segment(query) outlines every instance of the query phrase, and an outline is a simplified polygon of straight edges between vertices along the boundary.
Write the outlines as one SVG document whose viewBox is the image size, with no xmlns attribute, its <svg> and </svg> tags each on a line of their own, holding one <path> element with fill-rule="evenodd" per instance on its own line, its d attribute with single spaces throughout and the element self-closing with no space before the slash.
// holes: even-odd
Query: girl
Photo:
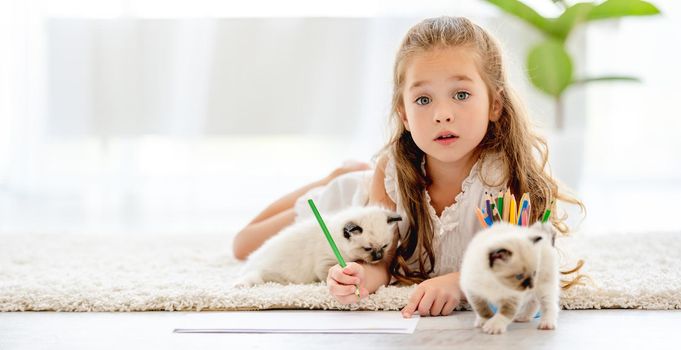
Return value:
<svg viewBox="0 0 681 350">
<path fill-rule="evenodd" d="M 266 210 L 259 218 L 268 217 L 265 221 L 247 226 L 235 239 L 235 254 L 240 258 L 249 253 L 241 249 L 249 240 L 256 247 L 261 237 L 270 236 L 284 224 L 292 222 L 294 217 L 310 216 L 304 202 L 308 197 L 327 204 L 325 209 L 364 203 L 379 204 L 397 211 L 404 219 L 399 225 L 399 243 L 391 258 L 380 264 L 351 263 L 344 269 L 337 265 L 329 270 L 327 282 L 330 293 L 341 303 L 356 303 L 355 285 L 359 285 L 361 299 L 392 281 L 417 285 L 402 312 L 406 318 L 418 311 L 420 315 L 450 315 L 460 301 L 459 270 L 464 250 L 475 232 L 481 230 L 474 209 L 484 203 L 488 193 L 497 194 L 508 187 L 518 199 L 522 193 L 529 192 L 533 208 L 531 222 L 536 221 L 553 198 L 584 207 L 581 202 L 559 191 L 557 182 L 544 171 L 547 161 L 546 142 L 531 132 L 528 118 L 507 82 L 498 44 L 487 32 L 467 19 L 458 17 L 440 17 L 422 21 L 409 30 L 398 51 L 394 68 L 394 84 L 392 104 L 393 136 L 381 153 L 374 171 L 350 172 L 334 178 L 323 187 L 308 186 L 279 201 L 279 214 Z M 562 233 L 568 233 L 563 217 L 554 216 L 551 223 Z M 370 174 L 367 185 L 361 180 Z"/>
</svg>

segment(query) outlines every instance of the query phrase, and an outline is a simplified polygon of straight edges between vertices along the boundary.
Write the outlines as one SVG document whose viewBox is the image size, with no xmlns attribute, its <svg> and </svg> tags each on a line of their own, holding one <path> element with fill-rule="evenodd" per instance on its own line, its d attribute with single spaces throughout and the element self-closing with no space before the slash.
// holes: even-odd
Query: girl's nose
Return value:
<svg viewBox="0 0 681 350">
<path fill-rule="evenodd" d="M 452 119 L 451 116 L 436 115 L 435 119 L 436 123 L 442 123 L 443 121 L 446 122 L 451 122 Z"/>
<path fill-rule="evenodd" d="M 434 121 L 437 123 L 441 123 L 445 122 L 448 123 L 453 121 L 453 112 L 452 107 L 449 103 L 445 103 L 441 101 L 439 103 L 436 101 L 433 109 L 434 115 Z"/>
</svg>

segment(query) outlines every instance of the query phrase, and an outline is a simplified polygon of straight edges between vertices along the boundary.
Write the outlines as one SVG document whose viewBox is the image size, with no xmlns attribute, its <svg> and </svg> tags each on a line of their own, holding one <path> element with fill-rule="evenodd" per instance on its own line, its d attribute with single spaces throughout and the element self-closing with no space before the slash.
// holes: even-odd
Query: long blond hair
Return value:
<svg viewBox="0 0 681 350">
<path fill-rule="evenodd" d="M 414 55 L 438 48 L 457 47 L 465 46 L 472 49 L 477 54 L 479 71 L 487 87 L 491 112 L 495 101 L 501 103 L 500 119 L 489 123 L 487 131 L 476 151 L 483 163 L 499 153 L 503 171 L 502 179 L 518 199 L 524 193 L 529 193 L 533 209 L 531 222 L 535 222 L 550 204 L 555 214 L 556 210 L 554 199 L 577 205 L 584 211 L 583 203 L 571 195 L 559 189 L 559 184 L 545 170 L 548 158 L 547 142 L 531 130 L 529 119 L 519 100 L 507 82 L 499 46 L 495 39 L 479 26 L 462 17 L 439 17 L 425 20 L 410 28 L 397 53 L 394 69 L 394 84 L 391 116 L 394 132 L 383 152 L 391 152 L 394 157 L 400 194 L 404 202 L 404 208 L 410 218 L 410 227 L 400 242 L 390 267 L 391 274 L 399 281 L 405 283 L 419 283 L 427 278 L 434 268 L 435 261 L 432 244 L 433 228 L 425 198 L 425 191 L 431 181 L 421 170 L 421 164 L 424 154 L 415 143 L 401 121 L 400 114 L 403 109 L 404 76 L 408 59 Z M 567 234 L 569 229 L 565 222 L 567 214 L 552 216 L 551 222 L 560 233 Z M 410 270 L 409 265 L 418 262 L 419 270 Z M 497 186 L 502 184 L 485 184 Z"/>
</svg>

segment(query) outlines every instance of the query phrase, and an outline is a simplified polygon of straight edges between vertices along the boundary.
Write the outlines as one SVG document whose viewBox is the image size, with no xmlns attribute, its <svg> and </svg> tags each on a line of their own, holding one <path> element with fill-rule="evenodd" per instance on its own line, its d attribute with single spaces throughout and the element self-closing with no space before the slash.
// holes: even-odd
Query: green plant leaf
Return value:
<svg viewBox="0 0 681 350">
<path fill-rule="evenodd" d="M 627 16 L 642 16 L 655 15 L 660 13 L 660 10 L 652 4 L 645 1 L 637 0 L 607 0 L 594 8 L 589 14 L 588 20 L 597 20 L 622 17 Z"/>
<path fill-rule="evenodd" d="M 541 31 L 549 35 L 552 35 L 551 24 L 549 20 L 538 13 L 535 10 L 519 0 L 485 0 L 488 2 L 496 6 L 502 10 L 530 24 Z"/>
<path fill-rule="evenodd" d="M 595 82 L 621 81 L 636 82 L 641 82 L 640 78 L 635 77 L 625 76 L 603 76 L 599 77 L 594 77 L 575 79 L 571 84 L 585 84 Z"/>
<path fill-rule="evenodd" d="M 531 82 L 540 90 L 554 97 L 558 98 L 562 93 L 572 82 L 572 64 L 571 59 L 561 43 L 555 40 L 550 39 L 532 47 L 528 55 L 527 64 L 528 74 Z"/>
<path fill-rule="evenodd" d="M 588 19 L 590 12 L 597 6 L 591 3 L 578 3 L 569 7 L 556 19 L 552 21 L 552 31 L 555 38 L 561 41 L 565 41 L 572 29 L 580 23 L 584 22 Z"/>
</svg>

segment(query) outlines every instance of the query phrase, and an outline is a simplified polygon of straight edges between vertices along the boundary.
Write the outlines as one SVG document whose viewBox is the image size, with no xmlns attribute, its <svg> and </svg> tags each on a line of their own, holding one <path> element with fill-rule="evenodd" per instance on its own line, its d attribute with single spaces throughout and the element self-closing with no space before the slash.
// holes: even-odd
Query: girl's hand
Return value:
<svg viewBox="0 0 681 350">
<path fill-rule="evenodd" d="M 363 266 L 354 262 L 350 262 L 345 268 L 340 267 L 338 264 L 330 268 L 327 277 L 327 283 L 329 291 L 341 304 L 350 304 L 358 302 L 360 299 L 368 296 L 368 290 L 364 287 L 365 271 Z M 355 293 L 356 287 L 359 287 L 360 295 L 359 300 Z"/>
<path fill-rule="evenodd" d="M 417 310 L 421 316 L 429 316 L 450 315 L 459 303 L 462 295 L 459 284 L 459 273 L 457 272 L 429 279 L 419 284 L 416 289 L 411 295 L 407 304 L 402 310 L 403 317 L 408 318 Z"/>
</svg>

